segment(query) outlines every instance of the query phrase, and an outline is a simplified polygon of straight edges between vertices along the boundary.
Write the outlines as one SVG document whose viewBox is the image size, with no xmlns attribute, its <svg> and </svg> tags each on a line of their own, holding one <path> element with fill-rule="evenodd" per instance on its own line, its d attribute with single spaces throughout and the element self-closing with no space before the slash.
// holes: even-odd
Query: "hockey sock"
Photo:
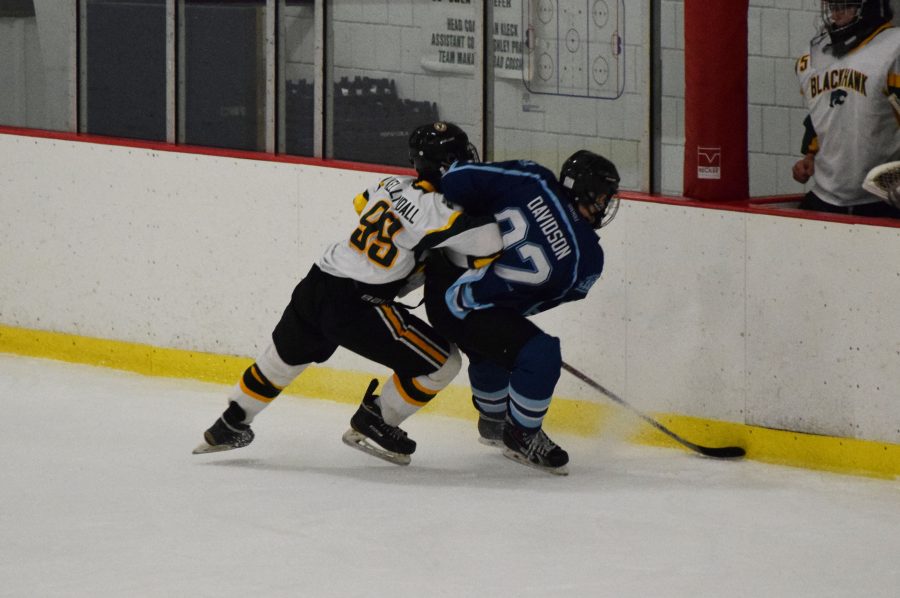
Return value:
<svg viewBox="0 0 900 598">
<path fill-rule="evenodd" d="M 401 379 L 395 373 L 385 384 L 378 399 L 378 403 L 385 422 L 392 426 L 398 426 L 406 419 L 430 401 L 435 395 L 437 391 L 432 391 L 422 386 L 416 381 L 422 377 Z"/>
<path fill-rule="evenodd" d="M 509 414 L 514 423 L 524 428 L 533 429 L 540 428 L 550 404 L 553 392 L 560 375 L 562 361 L 559 339 L 542 333 L 529 340 L 516 357 L 515 365 L 510 378 L 510 391 Z"/>
<path fill-rule="evenodd" d="M 507 411 L 509 379 L 510 374 L 502 367 L 487 361 L 471 361 L 468 370 L 469 379 L 473 395 L 472 400 L 475 407 L 481 414 L 490 419 L 504 419 Z"/>
<path fill-rule="evenodd" d="M 431 400 L 438 392 L 449 384 L 459 371 L 461 364 L 461 356 L 454 345 L 449 356 L 442 366 L 432 373 L 413 377 L 401 377 L 395 373 L 385 384 L 378 401 L 385 422 L 393 426 L 397 426 Z"/>
<path fill-rule="evenodd" d="M 248 368 L 233 389 L 229 399 L 239 405 L 247 415 L 243 423 L 248 424 L 281 393 L 284 388 L 306 368 L 309 364 L 291 365 L 284 362 L 279 356 L 273 344 L 270 344 L 260 355 L 255 363 Z"/>
</svg>

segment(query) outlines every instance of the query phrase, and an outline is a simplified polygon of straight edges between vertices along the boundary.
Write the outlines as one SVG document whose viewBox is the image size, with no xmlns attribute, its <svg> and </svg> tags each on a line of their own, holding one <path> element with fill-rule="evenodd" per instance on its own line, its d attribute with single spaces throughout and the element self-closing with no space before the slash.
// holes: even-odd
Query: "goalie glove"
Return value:
<svg viewBox="0 0 900 598">
<path fill-rule="evenodd" d="M 889 188 L 887 192 L 887 196 L 884 201 L 894 207 L 900 210 L 900 183 L 898 183 Z"/>
<path fill-rule="evenodd" d="M 867 174 L 862 184 L 862 188 L 872 194 L 894 207 L 900 209 L 900 160 L 879 165 L 871 169 Z"/>
</svg>

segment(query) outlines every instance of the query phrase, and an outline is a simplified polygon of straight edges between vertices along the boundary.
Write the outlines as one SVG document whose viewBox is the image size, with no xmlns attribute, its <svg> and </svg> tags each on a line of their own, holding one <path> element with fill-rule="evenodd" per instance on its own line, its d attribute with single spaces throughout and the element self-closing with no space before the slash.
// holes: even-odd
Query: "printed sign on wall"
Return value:
<svg viewBox="0 0 900 598">
<path fill-rule="evenodd" d="M 475 10 L 470 0 L 432 0 L 427 20 L 422 25 L 424 53 L 421 62 L 424 69 L 431 71 L 472 74 L 477 60 L 482 59 L 476 52 L 476 18 L 480 18 L 480 11 Z M 524 37 L 522 22 L 523 0 L 493 0 L 492 44 L 494 76 L 508 79 L 521 79 L 523 71 Z"/>
<path fill-rule="evenodd" d="M 475 61 L 480 59 L 476 56 L 476 12 L 470 1 L 460 1 L 452 2 L 440 0 L 432 0 L 426 20 L 422 23 L 423 53 L 421 60 L 422 67 L 426 70 L 470 74 L 474 73 Z"/>
</svg>

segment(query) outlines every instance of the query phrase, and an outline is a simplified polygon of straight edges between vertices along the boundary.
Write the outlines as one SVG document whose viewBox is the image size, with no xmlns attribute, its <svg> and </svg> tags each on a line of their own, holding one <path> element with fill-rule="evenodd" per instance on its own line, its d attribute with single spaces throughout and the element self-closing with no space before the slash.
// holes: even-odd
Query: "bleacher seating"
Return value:
<svg viewBox="0 0 900 598">
<path fill-rule="evenodd" d="M 334 86 L 333 145 L 335 159 L 402 166 L 409 166 L 407 140 L 414 127 L 439 119 L 437 103 L 402 99 L 398 95 L 395 81 L 387 78 L 378 79 L 358 76 L 351 79 L 343 76 Z M 312 124 L 313 86 L 304 79 L 287 83 L 287 132 L 286 147 L 289 154 L 312 155 Z"/>
</svg>

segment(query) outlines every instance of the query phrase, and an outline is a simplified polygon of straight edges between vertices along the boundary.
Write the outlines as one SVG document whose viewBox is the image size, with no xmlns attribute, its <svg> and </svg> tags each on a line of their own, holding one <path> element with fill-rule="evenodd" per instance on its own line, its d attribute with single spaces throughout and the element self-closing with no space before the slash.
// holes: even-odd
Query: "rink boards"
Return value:
<svg viewBox="0 0 900 598">
<path fill-rule="evenodd" d="M 586 300 L 538 316 L 539 324 L 562 339 L 564 358 L 647 413 L 664 414 L 680 432 L 749 443 L 750 457 L 888 475 L 899 474 L 900 412 L 900 322 L 891 298 L 900 295 L 900 230 L 892 228 L 811 220 L 732 209 L 711 209 L 690 204 L 625 201 L 615 222 L 601 236 L 607 260 L 605 273 Z M 0 134 L 0 153 L 6 157 L 0 201 L 0 350 L 67 358 L 135 370 L 127 363 L 144 360 L 146 373 L 209 378 L 209 371 L 223 370 L 213 379 L 228 383 L 261 348 L 296 283 L 327 244 L 350 233 L 354 225 L 352 198 L 383 173 L 298 163 Z M 327 365 L 303 380 L 318 390 L 301 395 L 356 399 L 368 375 L 387 373 L 381 368 L 342 350 Z M 601 429 L 607 402 L 563 373 L 557 392 L 555 423 L 588 435 Z M 441 409 L 470 416 L 462 377 Z"/>
</svg>

